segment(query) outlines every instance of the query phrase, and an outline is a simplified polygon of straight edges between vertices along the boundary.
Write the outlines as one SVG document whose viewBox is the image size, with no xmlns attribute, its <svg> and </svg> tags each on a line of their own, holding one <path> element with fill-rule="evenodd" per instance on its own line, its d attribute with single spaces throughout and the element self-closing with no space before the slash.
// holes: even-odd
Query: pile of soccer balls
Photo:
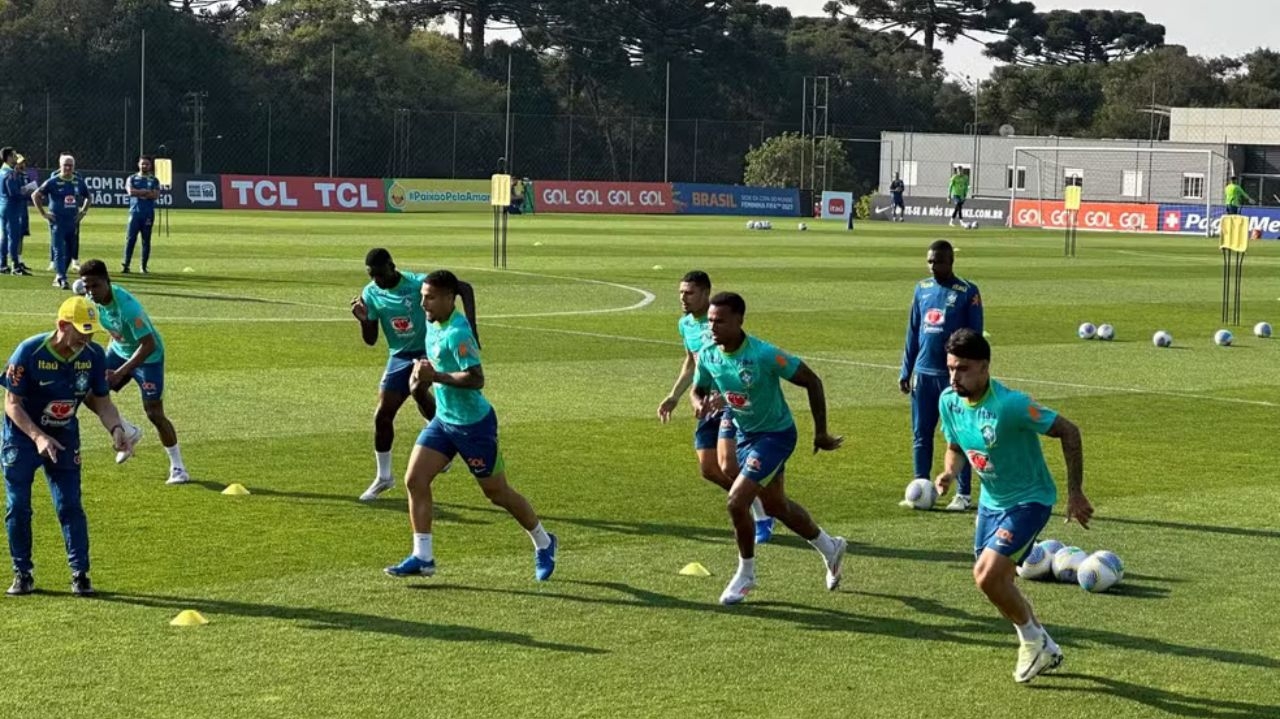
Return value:
<svg viewBox="0 0 1280 719">
<path fill-rule="evenodd" d="M 747 222 L 747 230 L 772 230 L 772 223 L 767 220 L 751 220 Z"/>
<path fill-rule="evenodd" d="M 1075 583 L 1088 592 L 1095 593 L 1104 592 L 1121 582 L 1124 576 L 1124 565 L 1118 556 L 1112 552 L 1103 550 L 1088 554 L 1079 547 L 1066 545 L 1054 539 L 1046 539 L 1033 546 L 1017 571 L 1022 578 L 1034 580 L 1054 580 L 1065 583 Z"/>
<path fill-rule="evenodd" d="M 1104 324 L 1096 326 L 1088 321 L 1079 326 L 1077 331 L 1078 337 L 1085 340 L 1098 339 L 1104 341 L 1109 341 L 1115 338 L 1115 328 L 1109 324 Z M 1159 330 L 1153 335 L 1152 340 L 1153 345 L 1159 348 L 1167 348 L 1173 345 L 1173 335 L 1166 330 Z M 1232 332 L 1226 329 L 1221 329 L 1214 333 L 1213 340 L 1214 344 L 1223 347 L 1230 346 L 1234 340 L 1234 336 Z M 1253 329 L 1254 335 L 1261 339 L 1269 339 L 1272 335 L 1272 326 L 1266 322 L 1258 322 Z"/>
</svg>

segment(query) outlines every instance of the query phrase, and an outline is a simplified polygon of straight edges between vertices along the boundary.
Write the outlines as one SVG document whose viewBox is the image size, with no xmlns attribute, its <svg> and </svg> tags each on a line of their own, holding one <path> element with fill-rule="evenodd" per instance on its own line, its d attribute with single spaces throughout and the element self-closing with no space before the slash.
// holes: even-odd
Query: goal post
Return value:
<svg viewBox="0 0 1280 719">
<path fill-rule="evenodd" d="M 1009 226 L 1063 229 L 1069 222 L 1063 204 L 1065 188 L 1074 184 L 1081 187 L 1081 206 L 1077 222 L 1083 230 L 1182 233 L 1210 236 L 1217 234 L 1223 208 L 1223 191 L 1232 172 L 1230 160 L 1217 150 L 1192 148 L 1039 145 L 1015 147 L 1008 171 L 1010 191 Z"/>
</svg>

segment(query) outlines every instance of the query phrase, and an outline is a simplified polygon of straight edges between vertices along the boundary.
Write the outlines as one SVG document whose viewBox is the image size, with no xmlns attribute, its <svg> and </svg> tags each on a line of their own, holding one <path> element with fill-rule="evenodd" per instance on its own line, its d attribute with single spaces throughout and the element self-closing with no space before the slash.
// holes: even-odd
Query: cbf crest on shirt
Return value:
<svg viewBox="0 0 1280 719">
<path fill-rule="evenodd" d="M 406 351 L 421 352 L 426 337 L 427 323 L 425 312 L 421 306 L 420 294 L 425 275 L 401 271 L 401 281 L 393 288 L 383 289 L 373 282 L 368 283 L 361 294 L 368 313 L 368 320 L 379 322 L 391 355 Z"/>
<path fill-rule="evenodd" d="M 792 378 L 800 365 L 800 359 L 767 342 L 749 335 L 744 338 L 743 345 L 730 354 L 714 343 L 702 348 L 697 354 L 696 386 L 706 391 L 718 391 L 723 397 L 741 431 L 748 433 L 785 431 L 795 424 L 783 395 L 780 382 Z"/>
<path fill-rule="evenodd" d="M 964 327 L 982 333 L 984 321 L 981 295 L 976 284 L 957 278 L 942 284 L 928 277 L 917 284 L 913 297 L 904 350 L 901 379 L 908 379 L 912 373 L 935 375 L 947 375 L 945 344 L 950 335 Z"/>
<path fill-rule="evenodd" d="M 76 418 L 78 408 L 88 395 L 106 396 L 108 391 L 104 350 L 92 342 L 71 358 L 62 358 L 51 347 L 53 335 L 49 333 L 31 337 L 18 346 L 9 361 L 3 380 L 4 387 L 19 400 L 30 418 L 47 433 L 56 438 L 62 438 L 74 434 L 78 429 Z M 29 440 L 6 415 L 4 422 L 4 441 Z"/>
</svg>

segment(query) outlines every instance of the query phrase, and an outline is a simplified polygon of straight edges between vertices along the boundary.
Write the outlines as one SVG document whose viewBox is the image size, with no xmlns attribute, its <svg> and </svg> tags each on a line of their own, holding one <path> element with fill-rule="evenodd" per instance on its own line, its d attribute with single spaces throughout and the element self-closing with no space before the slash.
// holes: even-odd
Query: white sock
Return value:
<svg viewBox="0 0 1280 719">
<path fill-rule="evenodd" d="M 808 542 L 826 558 L 832 557 L 836 549 L 834 541 L 825 531 L 820 528 L 818 536 Z"/>
<path fill-rule="evenodd" d="M 755 573 L 755 558 L 744 558 L 740 557 L 739 562 L 739 566 L 737 572 L 738 576 L 749 576 L 754 577 Z"/>
<path fill-rule="evenodd" d="M 753 501 L 751 508 L 754 521 L 760 521 L 769 519 L 769 515 L 765 512 L 761 500 L 758 498 Z"/>
<path fill-rule="evenodd" d="M 533 529 L 527 531 L 533 542 L 536 549 L 545 549 L 550 546 L 551 542 L 550 537 L 540 522 Z"/>
<path fill-rule="evenodd" d="M 1015 629 L 1020 640 L 1024 642 L 1031 641 L 1037 641 L 1045 634 L 1044 630 L 1036 624 L 1034 620 L 1032 620 L 1023 625 L 1015 625 Z"/>
<path fill-rule="evenodd" d="M 434 560 L 431 533 L 413 533 L 413 556 L 423 561 L 429 562 Z"/>
<path fill-rule="evenodd" d="M 169 457 L 171 466 L 171 470 L 185 469 L 178 444 L 176 442 L 173 446 L 164 448 Z"/>
<path fill-rule="evenodd" d="M 392 457 L 390 451 L 384 452 L 379 452 L 375 451 L 375 455 L 377 466 L 377 478 L 386 480 L 392 477 L 391 469 Z"/>
</svg>

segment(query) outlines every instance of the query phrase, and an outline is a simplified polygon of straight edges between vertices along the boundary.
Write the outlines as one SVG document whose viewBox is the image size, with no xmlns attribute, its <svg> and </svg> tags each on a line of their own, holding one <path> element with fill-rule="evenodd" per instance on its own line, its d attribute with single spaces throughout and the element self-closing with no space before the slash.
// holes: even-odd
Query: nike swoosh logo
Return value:
<svg viewBox="0 0 1280 719">
<path fill-rule="evenodd" d="M 44 387 L 55 383 L 55 381 L 40 381 L 38 386 Z"/>
</svg>

